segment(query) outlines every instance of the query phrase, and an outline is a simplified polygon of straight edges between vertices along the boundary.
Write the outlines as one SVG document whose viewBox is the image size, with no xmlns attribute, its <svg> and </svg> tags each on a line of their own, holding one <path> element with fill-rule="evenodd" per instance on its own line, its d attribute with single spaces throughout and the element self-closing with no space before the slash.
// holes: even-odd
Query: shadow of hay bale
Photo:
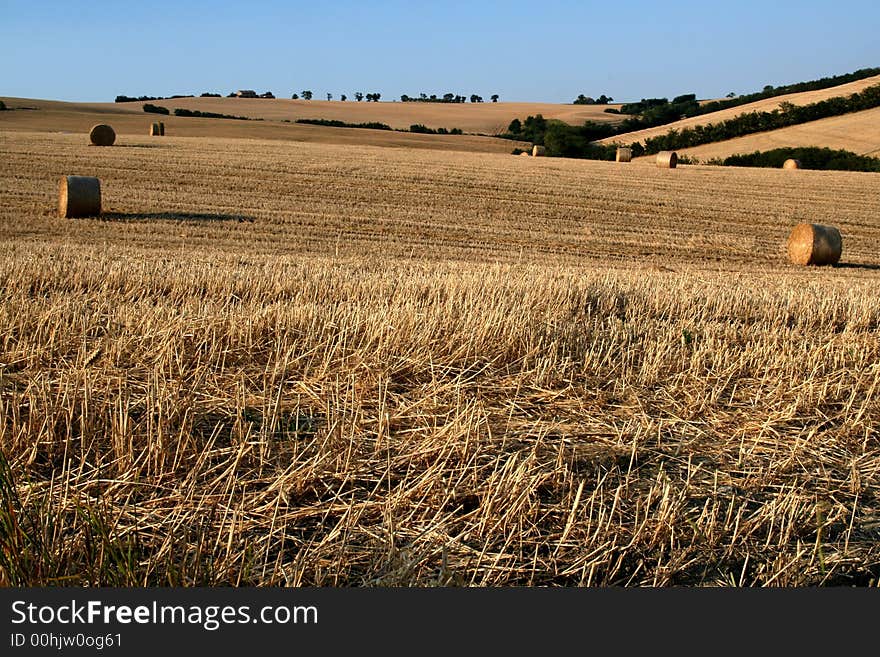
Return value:
<svg viewBox="0 0 880 657">
<path fill-rule="evenodd" d="M 246 222 L 251 223 L 255 222 L 255 218 L 250 216 L 235 214 L 211 213 L 167 212 L 143 213 L 138 212 L 132 213 L 107 212 L 101 215 L 101 220 L 129 223 L 152 221 L 202 222 Z"/>
</svg>

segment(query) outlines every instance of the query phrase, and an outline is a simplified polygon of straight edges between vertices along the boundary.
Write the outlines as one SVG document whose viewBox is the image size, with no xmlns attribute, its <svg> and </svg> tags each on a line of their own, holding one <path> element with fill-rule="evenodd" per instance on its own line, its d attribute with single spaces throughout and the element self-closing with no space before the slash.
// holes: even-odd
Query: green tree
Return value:
<svg viewBox="0 0 880 657">
<path fill-rule="evenodd" d="M 491 96 L 491 100 L 493 103 L 498 102 L 498 101 L 500 97 L 498 94 L 494 94 Z"/>
<path fill-rule="evenodd" d="M 310 90 L 304 90 L 301 95 L 303 99 L 307 100 L 311 100 L 313 95 L 312 91 Z"/>
<path fill-rule="evenodd" d="M 363 93 L 359 91 L 355 93 L 355 98 L 357 102 L 361 102 L 364 98 L 364 94 Z"/>
</svg>

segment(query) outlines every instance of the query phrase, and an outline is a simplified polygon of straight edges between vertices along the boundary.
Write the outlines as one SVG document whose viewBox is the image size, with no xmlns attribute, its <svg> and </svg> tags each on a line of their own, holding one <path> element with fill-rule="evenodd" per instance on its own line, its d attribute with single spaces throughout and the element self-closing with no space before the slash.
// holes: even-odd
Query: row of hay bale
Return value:
<svg viewBox="0 0 880 657">
<path fill-rule="evenodd" d="M 115 142 L 116 138 L 116 134 L 114 130 L 110 125 L 104 124 L 97 124 L 91 128 L 89 135 L 91 144 L 97 146 L 112 146 Z M 165 127 L 164 122 L 155 122 L 151 124 L 149 135 L 154 136 L 165 136 Z"/>
<path fill-rule="evenodd" d="M 660 168 L 676 168 L 678 161 L 677 153 L 673 151 L 660 151 L 656 157 L 656 165 Z M 616 153 L 616 162 L 629 163 L 632 159 L 632 149 L 629 147 L 618 147 Z M 783 165 L 783 169 L 801 169 L 801 162 L 796 159 L 787 159 Z"/>
<path fill-rule="evenodd" d="M 789 236 L 787 250 L 791 263 L 802 265 L 822 265 L 835 264 L 839 261 L 842 251 L 842 238 L 837 227 L 802 222 L 796 226 Z M 101 187 L 99 178 L 84 176 L 71 175 L 62 177 L 59 188 L 58 205 L 59 216 L 66 218 L 97 216 L 101 214 Z M 99 123 L 90 130 L 90 142 L 99 146 L 112 146 L 117 135 L 111 126 Z M 675 169 L 679 158 L 675 151 L 661 151 L 656 158 L 656 165 L 661 168 Z M 616 155 L 616 162 L 630 162 L 632 158 L 632 148 L 618 147 Z M 150 136 L 164 136 L 164 122 L 155 122 L 151 125 Z M 534 145 L 531 153 L 533 157 L 546 156 L 546 150 L 543 145 Z M 800 169 L 800 162 L 791 158 L 785 162 L 783 169 Z"/>
</svg>

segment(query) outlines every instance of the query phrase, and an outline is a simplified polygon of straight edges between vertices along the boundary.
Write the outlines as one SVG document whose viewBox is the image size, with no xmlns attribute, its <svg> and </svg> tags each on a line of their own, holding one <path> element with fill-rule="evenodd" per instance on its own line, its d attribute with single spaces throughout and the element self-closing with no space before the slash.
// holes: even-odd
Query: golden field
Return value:
<svg viewBox="0 0 880 657">
<path fill-rule="evenodd" d="M 548 119 L 557 119 L 577 126 L 588 120 L 617 124 L 626 117 L 604 112 L 606 108 L 619 108 L 620 104 L 602 105 L 581 105 L 542 103 L 489 102 L 477 103 L 368 102 L 312 100 L 224 98 L 196 98 L 145 101 L 168 109 L 173 113 L 163 119 L 176 135 L 191 136 L 295 139 L 306 141 L 303 135 L 314 135 L 314 126 L 281 123 L 302 118 L 336 120 L 351 123 L 381 122 L 395 129 L 408 130 L 412 124 L 423 124 L 430 128 L 458 128 L 471 135 L 493 135 L 505 132 L 512 119 L 541 114 Z M 9 130 L 45 130 L 78 131 L 87 130 L 91 122 L 110 122 L 123 130 L 138 133 L 144 124 L 148 135 L 149 123 L 163 117 L 143 111 L 144 102 L 106 103 L 76 103 L 46 100 L 0 97 L 8 107 L 32 109 L 0 114 L 0 125 Z M 263 120 L 259 121 L 222 120 L 172 116 L 176 107 Z M 348 139 L 364 139 L 349 134 Z"/>
<path fill-rule="evenodd" d="M 815 146 L 847 150 L 861 155 L 875 157 L 880 156 L 880 108 L 867 110 L 819 120 L 775 130 L 679 150 L 679 154 L 705 161 L 717 158 L 725 158 L 735 154 L 769 150 L 787 147 L 804 147 Z"/>
<path fill-rule="evenodd" d="M 623 134 L 601 140 L 597 143 L 613 144 L 611 143 L 630 144 L 637 141 L 644 144 L 647 139 L 664 135 L 671 130 L 680 130 L 710 123 L 718 123 L 732 119 L 739 115 L 754 112 L 769 112 L 775 110 L 783 103 L 790 103 L 797 106 L 815 103 L 832 98 L 849 96 L 860 92 L 869 87 L 880 84 L 880 75 L 861 80 L 819 90 L 782 95 L 699 116 L 689 118 L 656 127 Z M 808 144 L 823 146 L 825 144 Z"/>
<path fill-rule="evenodd" d="M 84 135 L 18 129 L 0 130 L 0 445 L 8 467 L 0 468 L 3 584 L 206 585 L 634 585 L 737 586 L 876 585 L 880 579 L 880 403 L 880 300 L 877 296 L 880 208 L 874 174 L 684 166 L 671 170 L 603 162 L 513 157 L 508 154 L 216 136 L 150 138 L 140 131 L 122 131 L 114 148 L 89 147 Z M 831 223 L 844 234 L 843 263 L 835 268 L 798 268 L 785 262 L 785 237 L 800 220 Z M 66 220 L 54 216 L 58 181 L 64 173 L 100 177 L 105 211 L 101 218 Z"/>
</svg>

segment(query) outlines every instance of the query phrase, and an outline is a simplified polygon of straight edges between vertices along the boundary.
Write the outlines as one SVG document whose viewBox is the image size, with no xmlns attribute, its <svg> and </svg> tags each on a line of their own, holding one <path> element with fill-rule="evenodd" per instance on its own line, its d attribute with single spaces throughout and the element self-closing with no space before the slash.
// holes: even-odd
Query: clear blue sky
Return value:
<svg viewBox="0 0 880 657">
<path fill-rule="evenodd" d="M 562 0 L 441 2 L 387 0 L 208 2 L 154 0 L 147 2 L 0 0 L 0 96 L 111 102 L 117 94 L 162 96 L 210 91 L 225 94 L 242 87 L 282 97 L 310 88 L 318 99 L 329 93 L 381 92 L 383 101 L 420 93 L 498 94 L 507 101 L 570 102 L 580 93 L 611 96 L 618 101 L 693 93 L 703 98 L 760 90 L 765 84 L 778 85 L 880 66 L 880 0 L 747 0 L 724 3 L 684 1 L 567 2 Z"/>
</svg>

